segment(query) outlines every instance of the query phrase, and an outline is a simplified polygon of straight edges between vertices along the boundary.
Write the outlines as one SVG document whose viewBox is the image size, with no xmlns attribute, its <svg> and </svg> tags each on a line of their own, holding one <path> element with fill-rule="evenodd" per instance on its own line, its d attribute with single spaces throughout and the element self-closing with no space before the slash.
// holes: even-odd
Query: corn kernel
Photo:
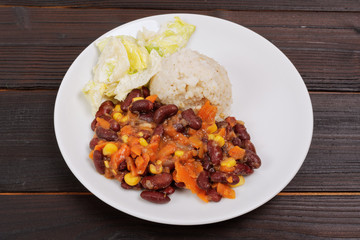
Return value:
<svg viewBox="0 0 360 240">
<path fill-rule="evenodd" d="M 113 111 L 116 112 L 122 112 L 120 104 L 118 104 L 115 106 Z"/>
<path fill-rule="evenodd" d="M 145 147 L 149 144 L 147 142 L 144 138 L 140 138 L 139 141 L 140 145 L 144 147 Z"/>
<path fill-rule="evenodd" d="M 143 132 L 139 132 L 137 135 L 141 137 L 143 137 L 144 136 Z"/>
<path fill-rule="evenodd" d="M 213 134 L 209 134 L 208 136 L 208 140 L 214 140 L 215 139 L 215 135 Z"/>
<path fill-rule="evenodd" d="M 106 168 L 109 168 L 109 162 L 108 161 L 104 161 L 104 164 Z"/>
<path fill-rule="evenodd" d="M 176 150 L 174 154 L 175 156 L 180 157 L 184 155 L 184 151 L 180 150 Z"/>
<path fill-rule="evenodd" d="M 122 122 L 123 123 L 128 121 L 129 119 L 130 118 L 126 115 L 127 116 L 123 116 L 120 120 L 120 122 Z"/>
<path fill-rule="evenodd" d="M 113 119 L 117 121 L 120 121 L 123 116 L 121 113 L 117 112 L 113 114 Z"/>
<path fill-rule="evenodd" d="M 145 98 L 141 97 L 136 97 L 132 99 L 132 103 L 133 102 L 140 100 L 143 100 Z"/>
<path fill-rule="evenodd" d="M 216 124 L 215 123 L 213 124 L 207 128 L 207 132 L 211 134 L 212 133 L 213 133 L 218 129 Z"/>
<path fill-rule="evenodd" d="M 219 135 L 217 135 L 214 139 L 219 145 L 221 148 L 225 143 L 225 141 L 223 137 Z"/>
<path fill-rule="evenodd" d="M 116 144 L 112 143 L 107 143 L 104 147 L 102 151 L 103 153 L 103 155 L 110 156 L 118 150 L 118 148 Z"/>
<path fill-rule="evenodd" d="M 153 174 L 159 174 L 161 173 L 163 169 L 162 165 L 158 165 L 150 164 L 149 167 L 149 171 Z"/>
<path fill-rule="evenodd" d="M 130 173 L 127 173 L 124 177 L 124 180 L 128 185 L 133 186 L 137 185 L 140 181 L 141 179 L 142 178 L 138 176 L 134 176 Z"/>
<path fill-rule="evenodd" d="M 221 166 L 230 168 L 235 166 L 236 164 L 236 160 L 234 158 L 230 157 L 229 158 L 225 158 L 227 159 L 221 161 L 220 164 Z"/>
<path fill-rule="evenodd" d="M 241 175 L 239 175 L 239 177 L 240 181 L 236 184 L 232 185 L 229 186 L 233 187 L 237 187 L 243 185 L 245 182 L 245 178 Z"/>
<path fill-rule="evenodd" d="M 121 138 L 124 143 L 128 143 L 128 139 L 129 137 L 127 135 L 123 135 Z"/>
</svg>

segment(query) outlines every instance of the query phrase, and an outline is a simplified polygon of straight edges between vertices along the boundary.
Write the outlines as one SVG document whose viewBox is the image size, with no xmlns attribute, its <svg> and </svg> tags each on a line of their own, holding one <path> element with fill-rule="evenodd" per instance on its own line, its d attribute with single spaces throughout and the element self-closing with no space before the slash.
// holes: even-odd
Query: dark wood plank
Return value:
<svg viewBox="0 0 360 240">
<path fill-rule="evenodd" d="M 170 11 L 150 10 L 129 11 L 122 9 L 80 9 L 70 9 L 26 8 L 21 7 L 9 8 L 0 8 L 0 25 L 3 31 L 0 37 L 0 88 L 11 89 L 56 89 L 70 64 L 83 49 L 100 35 L 109 30 L 128 21 L 155 14 L 167 13 Z M 286 54 L 298 69 L 309 89 L 313 91 L 360 91 L 360 15 L 356 13 L 323 13 L 301 12 L 242 12 L 217 10 L 219 11 L 196 11 L 194 12 L 220 17 L 241 24 L 260 34 L 272 42 Z"/>
<path fill-rule="evenodd" d="M 0 211 L 3 215 L 0 219 L 0 235 L 2 239 L 185 239 L 244 239 L 316 239 L 339 238 L 359 238 L 360 212 L 360 196 L 278 196 L 263 206 L 245 215 L 227 221 L 209 225 L 193 226 L 175 226 L 158 224 L 142 220 L 125 214 L 107 205 L 92 195 L 85 196 L 73 195 L 61 195 L 57 196 L 0 196 Z"/>
<path fill-rule="evenodd" d="M 24 92 L 2 91 L 0 94 L 0 143 L 0 172 L 2 176 L 0 179 L 0 191 L 12 192 L 15 191 L 39 191 L 43 190 L 54 191 L 62 191 L 66 189 L 69 191 L 87 191 L 70 171 L 62 158 L 58 147 L 56 141 L 53 124 L 53 111 L 56 94 L 56 91 L 40 91 Z"/>
<path fill-rule="evenodd" d="M 217 9 L 234 10 L 289 10 L 316 11 L 360 11 L 360 4 L 358 0 L 350 0 L 346 1 L 342 0 L 313 0 L 297 1 L 283 0 L 274 2 L 272 1 L 256 0 L 252 1 L 248 0 L 244 1 L 221 1 L 217 0 L 197 1 L 192 0 L 170 1 L 159 1 L 161 0 L 148 1 L 144 0 L 140 1 L 116 1 L 112 0 L 100 1 L 87 1 L 83 0 L 75 1 L 53 1 L 43 0 L 31 1 L 17 0 L 13 1 L 9 0 L 2 1 L 2 5 L 11 6 L 23 6 L 60 7 L 92 8 L 121 8 L 170 9 L 178 10 L 201 9 L 206 9 L 213 10 Z"/>
<path fill-rule="evenodd" d="M 56 91 L 0 91 L 0 98 L 0 138 L 0 176 L 0 192 L 57 191 L 86 191 L 73 175 L 67 167 L 58 149 L 55 138 L 53 126 L 53 110 Z M 284 191 L 360 191 L 360 166 L 358 162 L 360 154 L 360 114 L 360 94 L 345 94 L 311 93 L 313 104 L 315 120 L 314 137 L 310 151 L 304 164 L 295 178 Z"/>
</svg>

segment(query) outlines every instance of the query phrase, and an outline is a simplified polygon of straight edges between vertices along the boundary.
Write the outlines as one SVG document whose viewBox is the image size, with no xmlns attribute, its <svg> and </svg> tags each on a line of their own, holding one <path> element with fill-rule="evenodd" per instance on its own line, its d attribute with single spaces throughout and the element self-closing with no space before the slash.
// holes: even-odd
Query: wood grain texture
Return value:
<svg viewBox="0 0 360 240">
<path fill-rule="evenodd" d="M 47 191 L 51 192 L 86 191 L 73 175 L 67 167 L 59 151 L 54 134 L 53 123 L 53 110 L 56 91 L 41 91 L 0 91 L 0 98 L 0 123 L 1 127 L 0 132 L 0 150 L 2 154 L 0 164 L 0 192 L 16 192 Z M 360 94 L 311 93 L 314 111 L 314 138 L 308 155 L 300 171 L 284 191 L 360 191 L 360 166 L 359 162 L 360 150 L 360 114 Z"/>
<path fill-rule="evenodd" d="M 0 238 L 5 239 L 185 239 L 240 239 L 318 239 L 341 238 L 357 238 L 360 233 L 359 227 L 360 223 L 360 196 L 278 196 L 261 207 L 243 216 L 216 224 L 196 226 L 175 226 L 158 224 L 135 218 L 119 211 L 107 205 L 92 195 L 87 196 L 75 195 L 61 195 L 59 196 L 0 196 L 0 211 L 3 215 L 0 219 Z"/>
<path fill-rule="evenodd" d="M 248 0 L 244 1 L 214 0 L 199 1 L 189 0 L 165 1 L 158 0 L 148 1 L 144 0 L 140 1 L 117 1 L 113 0 L 95 1 L 77 0 L 79 1 L 43 0 L 30 1 L 18 0 L 13 1 L 9 0 L 3 0 L 1 4 L 7 6 L 59 7 L 92 8 L 107 8 L 156 9 L 172 9 L 177 10 L 200 9 L 202 10 L 207 9 L 243 10 L 287 10 L 316 11 L 360 11 L 360 2 L 357 0 L 312 0 L 296 1 L 284 0 L 272 1 L 256 0 L 252 1 Z"/>
<path fill-rule="evenodd" d="M 3 31 L 0 37 L 0 89 L 57 89 L 66 71 L 78 54 L 89 44 L 108 30 L 132 20 L 156 14 L 168 13 L 172 11 L 148 10 L 129 11 L 122 9 L 54 9 L 14 7 L 0 8 L 0 25 Z M 215 10 L 213 11 L 191 11 L 194 12 L 223 18 L 245 26 L 263 36 L 285 53 L 298 69 L 310 91 L 339 91 L 360 92 L 360 15 L 356 13 L 346 13 L 283 12 L 231 11 Z"/>
</svg>

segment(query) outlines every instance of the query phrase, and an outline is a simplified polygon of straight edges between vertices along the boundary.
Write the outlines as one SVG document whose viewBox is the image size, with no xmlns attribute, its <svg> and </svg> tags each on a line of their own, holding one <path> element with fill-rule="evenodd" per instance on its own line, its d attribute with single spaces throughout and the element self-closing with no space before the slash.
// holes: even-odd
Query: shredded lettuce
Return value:
<svg viewBox="0 0 360 240">
<path fill-rule="evenodd" d="M 120 101 L 124 100 L 126 96 L 132 89 L 140 87 L 147 84 L 152 77 L 160 70 L 162 57 L 165 57 L 175 52 L 186 45 L 190 37 L 195 30 L 195 26 L 184 22 L 176 16 L 174 20 L 162 26 L 158 32 L 149 31 L 145 29 L 138 33 L 137 39 L 131 36 L 122 35 L 103 38 L 95 43 L 100 53 L 97 63 L 93 68 L 93 79 L 88 82 L 83 88 L 83 92 L 88 99 L 92 107 L 93 115 L 96 112 L 104 98 L 114 98 Z"/>
<path fill-rule="evenodd" d="M 167 24 L 162 26 L 158 34 L 152 34 L 147 31 L 140 32 L 137 37 L 140 38 L 144 41 L 146 49 L 150 52 L 152 50 L 156 50 L 160 56 L 164 57 L 169 55 L 184 47 L 193 33 L 195 31 L 196 27 L 183 21 L 179 17 L 175 17 L 173 21 L 168 22 Z"/>
</svg>

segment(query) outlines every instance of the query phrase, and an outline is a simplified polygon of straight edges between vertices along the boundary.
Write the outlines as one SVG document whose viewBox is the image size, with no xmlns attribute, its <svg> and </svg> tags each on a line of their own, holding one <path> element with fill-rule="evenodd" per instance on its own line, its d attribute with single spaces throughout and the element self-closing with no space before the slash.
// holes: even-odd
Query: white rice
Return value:
<svg viewBox="0 0 360 240">
<path fill-rule="evenodd" d="M 221 65 L 211 58 L 190 49 L 185 48 L 163 59 L 161 69 L 151 80 L 150 85 L 150 90 L 152 94 L 156 94 L 163 104 L 175 104 L 182 110 L 189 108 L 196 110 L 200 109 L 207 99 L 218 108 L 217 118 L 222 118 L 229 115 L 230 107 L 232 103 L 232 94 L 231 85 L 226 70 Z"/>
</svg>

